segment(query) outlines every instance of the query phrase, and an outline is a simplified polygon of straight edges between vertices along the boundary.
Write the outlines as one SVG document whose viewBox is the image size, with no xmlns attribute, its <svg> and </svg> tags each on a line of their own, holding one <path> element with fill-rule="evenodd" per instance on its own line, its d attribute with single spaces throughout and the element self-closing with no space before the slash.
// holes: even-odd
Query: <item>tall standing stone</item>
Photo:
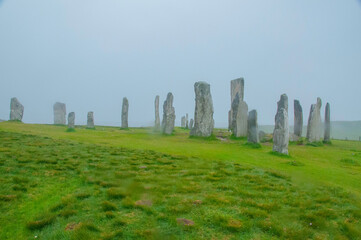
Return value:
<svg viewBox="0 0 361 240">
<path fill-rule="evenodd" d="M 276 104 L 278 105 L 277 112 L 275 118 L 275 126 L 273 134 L 273 151 L 288 155 L 289 134 L 288 113 L 288 98 L 286 94 L 281 95 L 280 101 Z"/>
<path fill-rule="evenodd" d="M 154 127 L 156 131 L 160 130 L 160 122 L 159 107 L 159 96 L 157 95 L 155 99 L 155 123 Z"/>
<path fill-rule="evenodd" d="M 74 129 L 75 127 L 75 114 L 74 112 L 70 112 L 68 115 L 68 128 L 70 129 Z"/>
<path fill-rule="evenodd" d="M 253 143 L 259 143 L 258 125 L 257 111 L 255 110 L 253 110 L 249 112 L 248 117 L 248 135 L 247 133 L 248 138 L 248 142 Z"/>
<path fill-rule="evenodd" d="M 310 142 L 317 142 L 321 140 L 321 117 L 320 112 L 322 104 L 322 102 L 320 98 L 317 98 L 317 102 L 316 104 L 312 104 L 310 109 L 310 113 L 308 121 L 307 132 L 307 140 Z"/>
<path fill-rule="evenodd" d="M 173 106 L 173 94 L 170 92 L 169 92 L 165 101 L 163 105 L 163 110 L 162 129 L 162 133 L 165 134 L 169 135 L 173 133 L 173 131 L 175 123 L 175 118 L 176 118 L 175 114 L 175 110 Z"/>
<path fill-rule="evenodd" d="M 185 128 L 186 124 L 186 118 L 187 117 L 183 116 L 181 118 L 181 127 L 184 128 Z"/>
<path fill-rule="evenodd" d="M 123 98 L 122 109 L 122 113 L 121 118 L 122 122 L 121 124 L 121 128 L 128 128 L 128 115 L 129 103 L 127 98 L 125 97 Z"/>
<path fill-rule="evenodd" d="M 193 119 L 190 119 L 189 126 L 190 131 L 193 127 L 193 122 L 194 124 Z"/>
<path fill-rule="evenodd" d="M 232 113 L 232 121 L 231 128 L 232 132 L 235 137 L 243 137 L 247 136 L 247 132 L 248 130 L 247 126 L 248 122 L 248 107 L 247 103 L 242 100 L 237 93 L 233 101 L 231 113 Z"/>
<path fill-rule="evenodd" d="M 231 130 L 233 121 L 232 118 L 233 115 L 232 110 L 232 106 L 233 102 L 236 97 L 237 93 L 238 95 L 238 97 L 242 100 L 240 101 L 244 101 L 244 80 L 243 78 L 239 78 L 231 81 L 231 109 L 228 114 L 228 120 L 229 125 L 228 129 Z M 248 113 L 248 110 L 247 111 Z M 247 122 L 247 119 L 246 120 Z"/>
<path fill-rule="evenodd" d="M 206 137 L 211 136 L 214 126 L 213 112 L 214 113 L 213 107 L 213 103 L 211 94 L 210 89 L 210 84 L 203 82 L 197 82 L 194 84 L 195 96 L 195 102 L 194 126 L 189 134 L 192 136 L 197 136 Z"/>
<path fill-rule="evenodd" d="M 331 104 L 327 103 L 325 109 L 325 122 L 324 129 L 325 127 L 324 134 L 324 142 L 329 143 L 331 139 L 330 138 L 331 129 L 330 114 L 330 105 Z"/>
<path fill-rule="evenodd" d="M 87 118 L 87 128 L 92 128 L 90 129 L 94 128 L 94 114 L 91 110 L 89 113 L 88 111 Z"/>
<path fill-rule="evenodd" d="M 187 112 L 185 119 L 185 128 L 188 129 L 189 127 L 188 114 Z"/>
<path fill-rule="evenodd" d="M 299 101 L 300 100 L 294 100 L 294 135 L 298 137 L 300 137 L 302 136 L 303 124 L 303 112 L 302 107 Z"/>
<path fill-rule="evenodd" d="M 24 109 L 24 106 L 20 103 L 16 97 L 12 98 L 11 97 L 10 110 L 10 120 L 21 121 L 22 121 Z"/>
<path fill-rule="evenodd" d="M 66 123 L 66 105 L 63 103 L 57 102 L 53 105 L 54 117 L 54 124 L 61 125 L 65 125 Z"/>
</svg>

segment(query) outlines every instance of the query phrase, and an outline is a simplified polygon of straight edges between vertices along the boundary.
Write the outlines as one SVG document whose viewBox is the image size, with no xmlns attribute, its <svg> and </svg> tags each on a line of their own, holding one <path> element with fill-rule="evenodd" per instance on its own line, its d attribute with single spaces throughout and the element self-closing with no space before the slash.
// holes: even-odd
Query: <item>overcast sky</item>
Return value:
<svg viewBox="0 0 361 240">
<path fill-rule="evenodd" d="M 181 116 L 188 112 L 193 118 L 194 110 L 194 82 L 205 81 L 211 84 L 214 107 L 215 126 L 226 126 L 230 104 L 230 80 L 240 77 L 245 77 L 245 98 L 250 110 L 257 109 L 260 124 L 273 124 L 277 102 L 281 94 L 288 93 L 290 124 L 293 125 L 293 99 L 300 99 L 304 113 L 304 122 L 307 123 L 310 106 L 320 96 L 323 102 L 322 117 L 326 101 L 331 103 L 331 120 L 361 120 L 361 5 L 359 0 L 304 0 L 300 1 L 280 0 L 196 0 L 56 0 L 0 0 L 0 119 L 9 120 L 10 97 L 17 97 L 25 107 L 23 122 L 29 123 L 53 123 L 53 104 L 57 101 L 66 103 L 67 110 L 76 112 L 76 124 L 86 124 L 87 111 L 94 111 L 95 124 L 120 125 L 122 97 L 129 98 L 129 126 L 150 125 L 154 120 L 154 97 L 160 95 L 161 109 L 167 93 L 173 92 L 176 115 L 176 124 L 180 125 Z"/>
</svg>

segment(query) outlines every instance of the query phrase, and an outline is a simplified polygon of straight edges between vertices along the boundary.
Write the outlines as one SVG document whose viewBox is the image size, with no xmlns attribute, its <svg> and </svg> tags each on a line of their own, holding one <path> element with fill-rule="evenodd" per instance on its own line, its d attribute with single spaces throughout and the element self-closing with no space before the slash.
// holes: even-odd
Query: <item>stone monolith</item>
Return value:
<svg viewBox="0 0 361 240">
<path fill-rule="evenodd" d="M 247 133 L 248 138 L 248 142 L 253 143 L 259 143 L 258 126 L 257 111 L 255 110 L 253 110 L 249 112 L 248 117 L 248 135 Z"/>
<path fill-rule="evenodd" d="M 195 107 L 194 122 L 194 126 L 189 134 L 192 136 L 196 136 L 207 137 L 211 136 L 214 126 L 213 112 L 214 113 L 213 107 L 213 103 L 211 94 L 210 89 L 210 84 L 203 82 L 197 82 L 194 84 L 195 96 Z"/>
<path fill-rule="evenodd" d="M 186 118 L 187 117 L 183 116 L 181 118 L 181 127 L 184 128 L 185 128 L 186 124 Z"/>
<path fill-rule="evenodd" d="M 61 125 L 65 125 L 66 123 L 66 105 L 63 103 L 57 102 L 53 105 L 54 117 L 54 124 Z"/>
<path fill-rule="evenodd" d="M 273 151 L 288 155 L 289 134 L 288 113 L 288 98 L 286 94 L 282 94 L 280 100 L 277 104 L 278 105 L 277 112 L 275 118 L 275 126 L 273 134 Z"/>
<path fill-rule="evenodd" d="M 330 105 L 331 104 L 327 103 L 325 109 L 325 116 L 324 133 L 324 142 L 327 143 L 331 141 L 330 137 L 331 131 L 330 113 Z"/>
<path fill-rule="evenodd" d="M 96 127 L 94 125 L 94 114 L 91 110 L 89 113 L 88 111 L 87 118 L 87 128 L 92 128 Z"/>
<path fill-rule="evenodd" d="M 310 114 L 308 119 L 307 134 L 307 140 L 310 142 L 317 142 L 321 140 L 321 134 L 322 128 L 320 111 L 322 104 L 322 102 L 320 98 L 317 98 L 317 102 L 316 104 L 312 104 L 310 110 Z"/>
<path fill-rule="evenodd" d="M 300 100 L 294 100 L 294 135 L 298 137 L 300 137 L 302 136 L 303 124 L 303 112 L 302 107 L 299 101 Z"/>
<path fill-rule="evenodd" d="M 190 119 L 189 126 L 190 131 L 193 127 L 193 122 L 194 124 L 193 119 Z"/>
<path fill-rule="evenodd" d="M 10 120 L 17 121 L 22 121 L 24 109 L 24 106 L 20 103 L 16 97 L 12 98 L 11 97 L 10 110 Z"/>
<path fill-rule="evenodd" d="M 186 118 L 185 121 L 185 128 L 188 129 L 189 129 L 189 123 L 188 116 L 188 112 L 185 117 Z"/>
<path fill-rule="evenodd" d="M 128 115 L 129 103 L 127 98 L 125 96 L 123 99 L 122 107 L 121 124 L 121 128 L 128 128 Z"/>
<path fill-rule="evenodd" d="M 163 110 L 162 129 L 162 133 L 165 134 L 169 135 L 173 133 L 173 131 L 175 123 L 175 118 L 176 118 L 175 114 L 175 110 L 173 106 L 173 94 L 169 92 L 165 101 L 163 105 Z"/>
<path fill-rule="evenodd" d="M 247 136 L 247 132 L 248 130 L 247 126 L 248 118 L 248 107 L 247 103 L 242 100 L 237 93 L 233 101 L 231 113 L 232 113 L 232 121 L 231 128 L 232 132 L 235 137 L 243 137 Z"/>
<path fill-rule="evenodd" d="M 75 128 L 75 114 L 74 112 L 70 112 L 68 115 L 68 128 L 73 129 Z"/>
<path fill-rule="evenodd" d="M 154 127 L 156 131 L 159 131 L 160 129 L 160 122 L 159 107 L 159 96 L 157 95 L 155 99 L 155 123 Z"/>
<path fill-rule="evenodd" d="M 242 100 L 240 101 L 244 101 L 244 80 L 243 78 L 239 78 L 237 79 L 231 80 L 231 89 L 230 87 L 231 93 L 231 109 L 228 114 L 228 125 L 229 123 L 228 129 L 231 130 L 232 130 L 232 125 L 233 121 L 232 116 L 233 116 L 232 109 L 232 105 L 235 98 L 238 93 L 238 97 Z M 248 113 L 248 108 L 247 111 Z M 247 119 L 246 120 L 247 122 Z"/>
</svg>

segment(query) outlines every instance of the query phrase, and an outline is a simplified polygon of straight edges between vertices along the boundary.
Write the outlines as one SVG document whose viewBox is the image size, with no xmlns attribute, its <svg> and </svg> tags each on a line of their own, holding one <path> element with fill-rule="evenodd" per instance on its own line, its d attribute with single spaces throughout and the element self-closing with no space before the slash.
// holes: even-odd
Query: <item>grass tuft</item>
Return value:
<svg viewBox="0 0 361 240">
<path fill-rule="evenodd" d="M 36 230 L 41 229 L 48 225 L 52 224 L 55 220 L 55 216 L 54 215 L 46 214 L 44 215 L 39 217 L 35 220 L 33 221 L 27 222 L 26 227 L 30 230 Z"/>
</svg>

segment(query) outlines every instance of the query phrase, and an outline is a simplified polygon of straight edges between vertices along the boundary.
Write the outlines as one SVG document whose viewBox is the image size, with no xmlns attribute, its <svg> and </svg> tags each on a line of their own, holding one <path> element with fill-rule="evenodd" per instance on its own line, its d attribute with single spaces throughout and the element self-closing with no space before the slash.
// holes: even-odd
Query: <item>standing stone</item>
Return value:
<svg viewBox="0 0 361 240">
<path fill-rule="evenodd" d="M 54 124 L 59 125 L 65 125 L 66 123 L 66 105 L 63 103 L 57 102 L 53 105 L 54 117 Z"/>
<path fill-rule="evenodd" d="M 154 127 L 156 131 L 159 131 L 160 129 L 160 122 L 159 107 L 159 96 L 157 95 L 155 99 L 155 123 Z"/>
<path fill-rule="evenodd" d="M 162 133 L 165 134 L 169 135 L 173 133 L 173 131 L 175 123 L 175 118 L 176 118 L 175 114 L 175 110 L 173 106 L 173 96 L 171 92 L 169 92 L 165 101 L 163 105 L 163 110 L 162 129 Z"/>
<path fill-rule="evenodd" d="M 68 115 L 68 128 L 70 129 L 74 129 L 75 127 L 75 114 L 74 112 L 70 112 Z"/>
<path fill-rule="evenodd" d="M 310 113 L 308 121 L 307 132 L 307 140 L 310 142 L 317 142 L 321 140 L 321 118 L 320 111 L 322 104 L 322 102 L 320 98 L 317 98 L 317 102 L 316 104 L 312 104 L 310 109 Z"/>
<path fill-rule="evenodd" d="M 193 122 L 194 124 L 193 119 L 190 119 L 189 126 L 190 131 L 193 127 Z M 360 139 L 360 141 L 361 141 L 361 140 Z"/>
<path fill-rule="evenodd" d="M 240 101 L 244 101 L 244 80 L 243 78 L 239 78 L 231 81 L 231 109 L 228 114 L 228 121 L 229 125 L 228 129 L 231 130 L 232 130 L 232 124 L 233 122 L 232 117 L 233 115 L 232 110 L 232 106 L 233 102 L 236 97 L 237 93 L 238 95 L 238 97 L 242 100 Z M 248 109 L 247 112 L 248 114 Z M 247 119 L 246 120 L 247 122 Z"/>
<path fill-rule="evenodd" d="M 238 93 L 237 93 L 233 101 L 232 106 L 232 111 L 231 109 L 232 115 L 232 121 L 231 128 L 232 132 L 235 137 L 243 137 L 247 136 L 247 132 L 248 130 L 247 126 L 248 118 L 248 105 L 239 97 Z"/>
<path fill-rule="evenodd" d="M 275 126 L 273 134 L 273 151 L 288 155 L 289 134 L 288 113 L 288 98 L 286 94 L 282 94 L 280 100 L 278 104 L 277 112 L 275 118 Z"/>
<path fill-rule="evenodd" d="M 294 134 L 295 136 L 300 137 L 302 136 L 303 122 L 303 112 L 302 107 L 300 104 L 299 100 L 294 100 Z"/>
<path fill-rule="evenodd" d="M 196 136 L 207 137 L 211 136 L 214 126 L 213 112 L 214 113 L 213 107 L 213 103 L 211 94 L 210 89 L 210 84 L 203 82 L 197 82 L 194 84 L 195 96 L 195 102 L 194 126 L 189 134 L 192 136 Z"/>
<path fill-rule="evenodd" d="M 87 128 L 92 128 L 90 129 L 94 128 L 94 115 L 92 111 L 90 111 L 89 113 L 88 111 L 87 118 Z"/>
<path fill-rule="evenodd" d="M 187 112 L 185 119 L 186 117 L 185 122 L 185 128 L 188 129 L 189 127 L 188 114 Z"/>
<path fill-rule="evenodd" d="M 129 103 L 127 98 L 125 96 L 123 99 L 122 110 L 121 121 L 122 119 L 121 128 L 128 128 L 128 115 Z"/>
<path fill-rule="evenodd" d="M 266 137 L 266 133 L 263 131 L 259 131 L 259 141 L 262 141 L 260 142 L 265 141 Z"/>
<path fill-rule="evenodd" d="M 259 143 L 258 126 L 257 111 L 255 110 L 253 110 L 249 112 L 248 117 L 248 142 L 253 143 Z"/>
<path fill-rule="evenodd" d="M 10 110 L 10 120 L 18 121 L 22 121 L 24 109 L 24 106 L 20 103 L 16 97 L 12 98 L 11 97 Z"/>
<path fill-rule="evenodd" d="M 327 103 L 325 109 L 325 123 L 324 128 L 325 126 L 324 138 L 324 142 L 328 143 L 329 141 L 330 143 L 331 124 L 330 121 L 330 105 L 331 104 Z"/>
<path fill-rule="evenodd" d="M 187 117 L 183 116 L 181 118 L 181 127 L 184 128 L 185 128 L 186 124 L 186 118 Z"/>
</svg>

